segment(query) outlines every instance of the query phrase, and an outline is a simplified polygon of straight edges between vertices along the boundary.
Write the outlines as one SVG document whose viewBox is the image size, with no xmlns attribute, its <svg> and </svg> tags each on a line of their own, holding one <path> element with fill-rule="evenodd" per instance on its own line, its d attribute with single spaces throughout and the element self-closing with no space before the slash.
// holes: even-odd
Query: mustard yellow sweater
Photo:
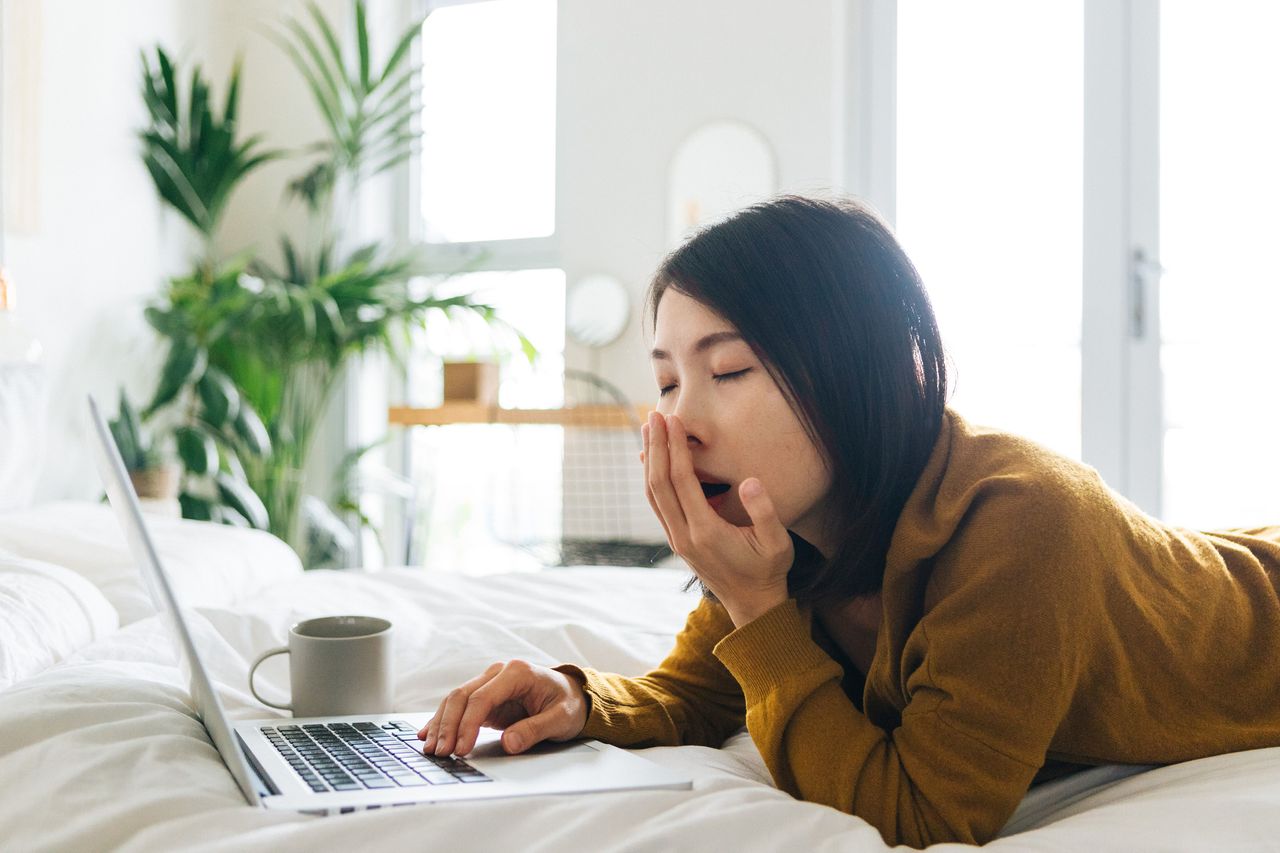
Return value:
<svg viewBox="0 0 1280 853">
<path fill-rule="evenodd" d="M 566 665 L 559 668 L 582 679 L 591 703 L 584 735 L 623 746 L 695 744 L 718 746 L 745 723 L 778 786 L 796 797 L 855 814 L 877 827 L 887 842 L 921 846 L 940 841 L 986 842 L 1005 824 L 1039 771 L 1059 764 L 1170 763 L 1237 750 L 1280 745 L 1280 527 L 1200 533 L 1166 526 L 1107 488 L 1094 470 L 1015 436 L 972 426 L 948 409 L 933 452 L 899 519 L 887 556 L 882 594 L 884 611 L 874 659 L 864 680 L 807 609 L 789 600 L 736 630 L 723 607 L 704 599 L 691 614 L 672 651 L 656 670 L 635 679 Z"/>
</svg>

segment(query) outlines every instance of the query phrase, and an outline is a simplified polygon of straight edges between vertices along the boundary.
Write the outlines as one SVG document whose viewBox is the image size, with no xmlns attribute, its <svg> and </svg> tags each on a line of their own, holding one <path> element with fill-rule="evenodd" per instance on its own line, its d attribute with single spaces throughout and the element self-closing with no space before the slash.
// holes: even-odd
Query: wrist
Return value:
<svg viewBox="0 0 1280 853">
<path fill-rule="evenodd" d="M 740 628 L 788 600 L 789 597 L 785 591 L 779 591 L 730 602 L 722 602 L 736 628 Z"/>
</svg>

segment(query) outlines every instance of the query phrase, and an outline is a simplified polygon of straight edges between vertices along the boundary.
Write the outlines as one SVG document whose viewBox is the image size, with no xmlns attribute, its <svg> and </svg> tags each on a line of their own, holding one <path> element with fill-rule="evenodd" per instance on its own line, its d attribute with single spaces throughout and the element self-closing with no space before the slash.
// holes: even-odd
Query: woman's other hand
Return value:
<svg viewBox="0 0 1280 853">
<path fill-rule="evenodd" d="M 725 608 L 738 628 L 789 598 L 786 579 L 794 558 L 794 546 L 759 478 L 750 477 L 739 484 L 738 494 L 752 524 L 741 528 L 725 520 L 710 506 L 695 473 L 685 428 L 677 416 L 652 412 L 643 429 L 646 496 L 665 530 L 672 550 L 684 559 Z"/>
<path fill-rule="evenodd" d="M 417 736 L 424 741 L 423 752 L 437 755 L 466 755 L 473 749 L 482 725 L 503 730 L 502 745 L 508 754 L 520 753 L 544 740 L 565 741 L 578 737 L 585 725 L 589 706 L 585 691 L 576 680 L 556 670 L 518 660 L 493 663 L 483 673 L 451 691 L 443 700 L 434 716 Z"/>
</svg>

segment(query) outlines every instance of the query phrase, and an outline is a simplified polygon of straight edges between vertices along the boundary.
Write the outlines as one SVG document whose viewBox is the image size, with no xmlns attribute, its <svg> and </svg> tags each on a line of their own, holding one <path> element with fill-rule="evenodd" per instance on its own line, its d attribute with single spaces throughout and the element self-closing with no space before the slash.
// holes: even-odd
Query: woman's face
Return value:
<svg viewBox="0 0 1280 853">
<path fill-rule="evenodd" d="M 652 364 L 659 392 L 658 412 L 679 417 L 685 427 L 695 470 L 711 505 L 722 518 L 741 527 L 751 523 L 738 495 L 738 486 L 750 476 L 761 480 L 783 525 L 825 552 L 824 543 L 831 541 L 827 516 L 831 478 L 820 449 L 813 443 L 779 387 L 760 360 L 729 323 L 701 303 L 669 287 L 661 297 L 656 316 Z"/>
</svg>

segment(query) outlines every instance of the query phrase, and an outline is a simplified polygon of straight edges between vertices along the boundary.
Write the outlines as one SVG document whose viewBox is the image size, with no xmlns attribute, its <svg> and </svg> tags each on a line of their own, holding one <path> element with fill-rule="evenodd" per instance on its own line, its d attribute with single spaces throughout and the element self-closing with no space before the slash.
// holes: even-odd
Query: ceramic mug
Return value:
<svg viewBox="0 0 1280 853">
<path fill-rule="evenodd" d="M 266 651 L 255 660 L 249 672 L 249 686 L 254 697 L 270 707 L 292 711 L 295 718 L 387 713 L 391 711 L 393 688 L 391 652 L 391 622 L 382 618 L 363 616 L 329 616 L 300 621 L 290 628 L 288 645 Z M 281 705 L 257 694 L 253 679 L 257 669 L 266 659 L 279 654 L 290 654 L 291 701 Z"/>
</svg>

